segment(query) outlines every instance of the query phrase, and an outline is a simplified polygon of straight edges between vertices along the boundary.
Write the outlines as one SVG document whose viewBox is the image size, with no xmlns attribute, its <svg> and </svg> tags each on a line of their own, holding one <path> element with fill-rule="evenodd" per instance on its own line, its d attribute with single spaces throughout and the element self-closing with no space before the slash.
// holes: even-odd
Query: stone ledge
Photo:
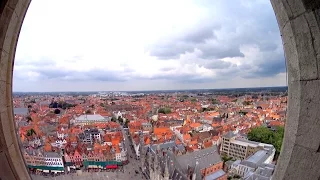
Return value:
<svg viewBox="0 0 320 180">
<path fill-rule="evenodd" d="M 13 173 L 6 156 L 5 152 L 1 152 L 3 153 L 0 153 L 0 178 L 4 180 L 12 180 L 16 179 L 14 175 L 13 174 L 15 173 Z"/>
<path fill-rule="evenodd" d="M 292 89 L 290 93 L 291 97 L 289 100 L 288 126 L 287 128 L 290 132 L 292 129 L 294 133 L 290 133 L 291 136 L 295 136 L 295 140 L 294 143 L 304 147 L 312 149 L 316 152 L 319 147 L 320 143 L 320 135 L 319 131 L 320 127 L 320 110 L 314 111 L 320 107 L 320 80 L 314 80 L 312 81 L 306 81 L 294 82 L 289 84 L 291 89 Z M 296 102 L 293 104 L 289 102 Z"/>
</svg>

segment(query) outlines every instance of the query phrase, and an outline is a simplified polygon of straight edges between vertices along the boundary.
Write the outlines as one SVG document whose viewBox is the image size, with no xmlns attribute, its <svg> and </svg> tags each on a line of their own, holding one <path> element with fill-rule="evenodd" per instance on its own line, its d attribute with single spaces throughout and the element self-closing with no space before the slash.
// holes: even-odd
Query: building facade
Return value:
<svg viewBox="0 0 320 180">
<path fill-rule="evenodd" d="M 212 179 L 227 180 L 227 174 L 222 170 L 223 162 L 217 152 L 216 146 L 185 154 L 178 156 L 175 155 L 170 148 L 166 148 L 162 149 L 158 144 L 156 150 L 152 148 L 148 148 L 147 147 L 148 151 L 144 151 L 140 154 L 146 154 L 144 158 L 140 158 L 143 167 L 143 172 L 152 180 L 174 180 L 178 179 L 183 180 L 197 180 Z"/>
<path fill-rule="evenodd" d="M 221 155 L 225 155 L 236 159 L 243 160 L 259 151 L 260 150 L 271 150 L 275 152 L 275 148 L 270 144 L 261 143 L 247 140 L 245 139 L 239 138 L 237 135 L 230 131 L 222 137 L 220 152 Z M 272 162 L 273 158 L 274 154 L 270 157 Z"/>
<path fill-rule="evenodd" d="M 36 169 L 47 173 L 52 172 L 64 172 L 64 163 L 62 157 L 62 156 L 57 153 L 53 152 L 42 152 L 39 150 L 32 150 L 28 151 L 25 151 L 23 154 L 24 157 L 26 162 L 27 167 L 31 169 Z"/>
<path fill-rule="evenodd" d="M 89 115 L 82 115 L 73 119 L 71 122 L 76 125 L 90 125 L 94 123 L 104 123 L 110 121 L 110 119 L 104 117 L 99 114 L 89 114 L 91 115 L 87 114 Z"/>
</svg>

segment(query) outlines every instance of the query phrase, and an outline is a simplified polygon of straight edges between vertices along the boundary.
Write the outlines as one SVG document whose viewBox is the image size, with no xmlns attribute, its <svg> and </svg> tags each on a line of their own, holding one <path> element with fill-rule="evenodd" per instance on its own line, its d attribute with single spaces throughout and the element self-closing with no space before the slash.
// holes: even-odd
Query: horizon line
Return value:
<svg viewBox="0 0 320 180">
<path fill-rule="evenodd" d="M 204 90 L 224 90 L 241 89 L 251 89 L 268 88 L 288 88 L 288 86 L 264 86 L 260 87 L 251 87 L 227 88 L 212 88 L 194 89 L 178 89 L 154 90 L 126 90 L 128 91 L 122 90 L 98 90 L 80 91 L 12 91 L 12 93 L 58 93 L 83 92 L 139 92 L 143 91 L 144 92 L 161 91 L 187 91 Z"/>
</svg>

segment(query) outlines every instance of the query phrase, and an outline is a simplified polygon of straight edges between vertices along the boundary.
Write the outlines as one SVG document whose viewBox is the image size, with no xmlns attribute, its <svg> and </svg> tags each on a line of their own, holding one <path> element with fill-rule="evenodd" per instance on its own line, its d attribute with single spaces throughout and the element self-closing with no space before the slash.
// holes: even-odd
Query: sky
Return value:
<svg viewBox="0 0 320 180">
<path fill-rule="evenodd" d="M 117 91 L 140 90 L 208 89 L 275 86 L 286 86 L 286 70 L 282 43 L 276 19 L 271 4 L 269 0 L 126 0 L 109 1 L 103 0 L 91 0 L 90 2 L 83 0 L 33 0 L 26 15 L 21 31 L 15 58 L 13 86 L 13 91 L 32 91 L 36 92 L 59 91 Z"/>
</svg>

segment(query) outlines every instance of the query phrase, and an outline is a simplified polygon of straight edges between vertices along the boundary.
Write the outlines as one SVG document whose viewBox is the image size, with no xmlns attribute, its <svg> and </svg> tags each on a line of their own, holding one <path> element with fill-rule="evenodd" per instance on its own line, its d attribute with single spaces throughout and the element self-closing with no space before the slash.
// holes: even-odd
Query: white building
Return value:
<svg viewBox="0 0 320 180">
<path fill-rule="evenodd" d="M 70 121 L 76 125 L 89 125 L 95 123 L 104 123 L 109 121 L 109 119 L 108 118 L 104 118 L 104 117 L 98 114 L 92 114 L 94 115 L 90 114 L 91 115 L 87 114 L 89 115 L 82 115 Z"/>
<path fill-rule="evenodd" d="M 183 127 L 181 126 L 173 126 L 175 127 L 170 127 L 170 128 L 175 134 L 178 139 L 182 142 L 184 142 L 183 134 L 181 134 L 179 130 L 177 128 Z"/>
<path fill-rule="evenodd" d="M 61 129 L 57 131 L 57 136 L 60 140 L 61 139 L 65 138 L 66 134 L 64 132 L 65 130 L 62 126 Z"/>
<path fill-rule="evenodd" d="M 207 124 L 202 124 L 202 130 L 199 132 L 205 132 L 209 131 L 213 129 L 213 127 Z"/>
<path fill-rule="evenodd" d="M 67 144 L 67 141 L 65 139 L 61 140 L 63 139 L 58 139 L 54 142 L 50 144 L 54 147 L 61 148 L 65 145 Z"/>
<path fill-rule="evenodd" d="M 268 150 L 260 150 L 255 153 L 251 156 L 246 159 L 247 160 L 238 160 L 233 163 L 232 162 L 231 169 L 228 171 L 232 174 L 236 174 L 242 177 L 250 177 L 254 179 L 253 177 L 256 177 L 257 173 L 264 177 L 263 179 L 270 179 L 274 169 L 274 165 L 272 164 L 271 164 L 274 157 L 275 151 L 274 149 L 270 149 Z M 260 178 L 259 178 L 257 179 L 262 179 Z"/>
<path fill-rule="evenodd" d="M 253 172 L 254 170 L 254 168 L 249 167 L 245 165 L 241 164 L 241 160 L 236 160 L 233 164 L 232 162 L 231 168 L 229 172 L 233 174 L 236 174 L 242 177 L 247 173 L 250 171 Z"/>
<path fill-rule="evenodd" d="M 116 154 L 116 161 L 121 162 L 122 161 L 122 157 L 121 150 L 120 152 L 116 152 L 115 156 Z"/>
<path fill-rule="evenodd" d="M 271 152 L 270 156 L 268 160 L 270 163 L 273 159 L 275 154 L 275 149 L 273 145 L 258 142 L 250 141 L 245 139 L 239 138 L 239 136 L 231 131 L 223 136 L 222 135 L 221 149 L 220 153 L 226 155 L 229 157 L 234 157 L 232 158 L 243 160 L 261 150 L 269 151 Z"/>
<path fill-rule="evenodd" d="M 116 114 L 115 112 L 114 115 L 117 119 L 120 117 L 122 118 L 123 116 L 121 112 L 119 110 Z"/>
<path fill-rule="evenodd" d="M 62 156 L 55 152 L 46 152 L 45 151 L 44 156 L 45 165 L 49 167 L 64 168 L 64 166 Z"/>
<path fill-rule="evenodd" d="M 121 153 L 121 161 L 127 161 L 127 151 L 126 150 L 122 150 Z"/>
</svg>

